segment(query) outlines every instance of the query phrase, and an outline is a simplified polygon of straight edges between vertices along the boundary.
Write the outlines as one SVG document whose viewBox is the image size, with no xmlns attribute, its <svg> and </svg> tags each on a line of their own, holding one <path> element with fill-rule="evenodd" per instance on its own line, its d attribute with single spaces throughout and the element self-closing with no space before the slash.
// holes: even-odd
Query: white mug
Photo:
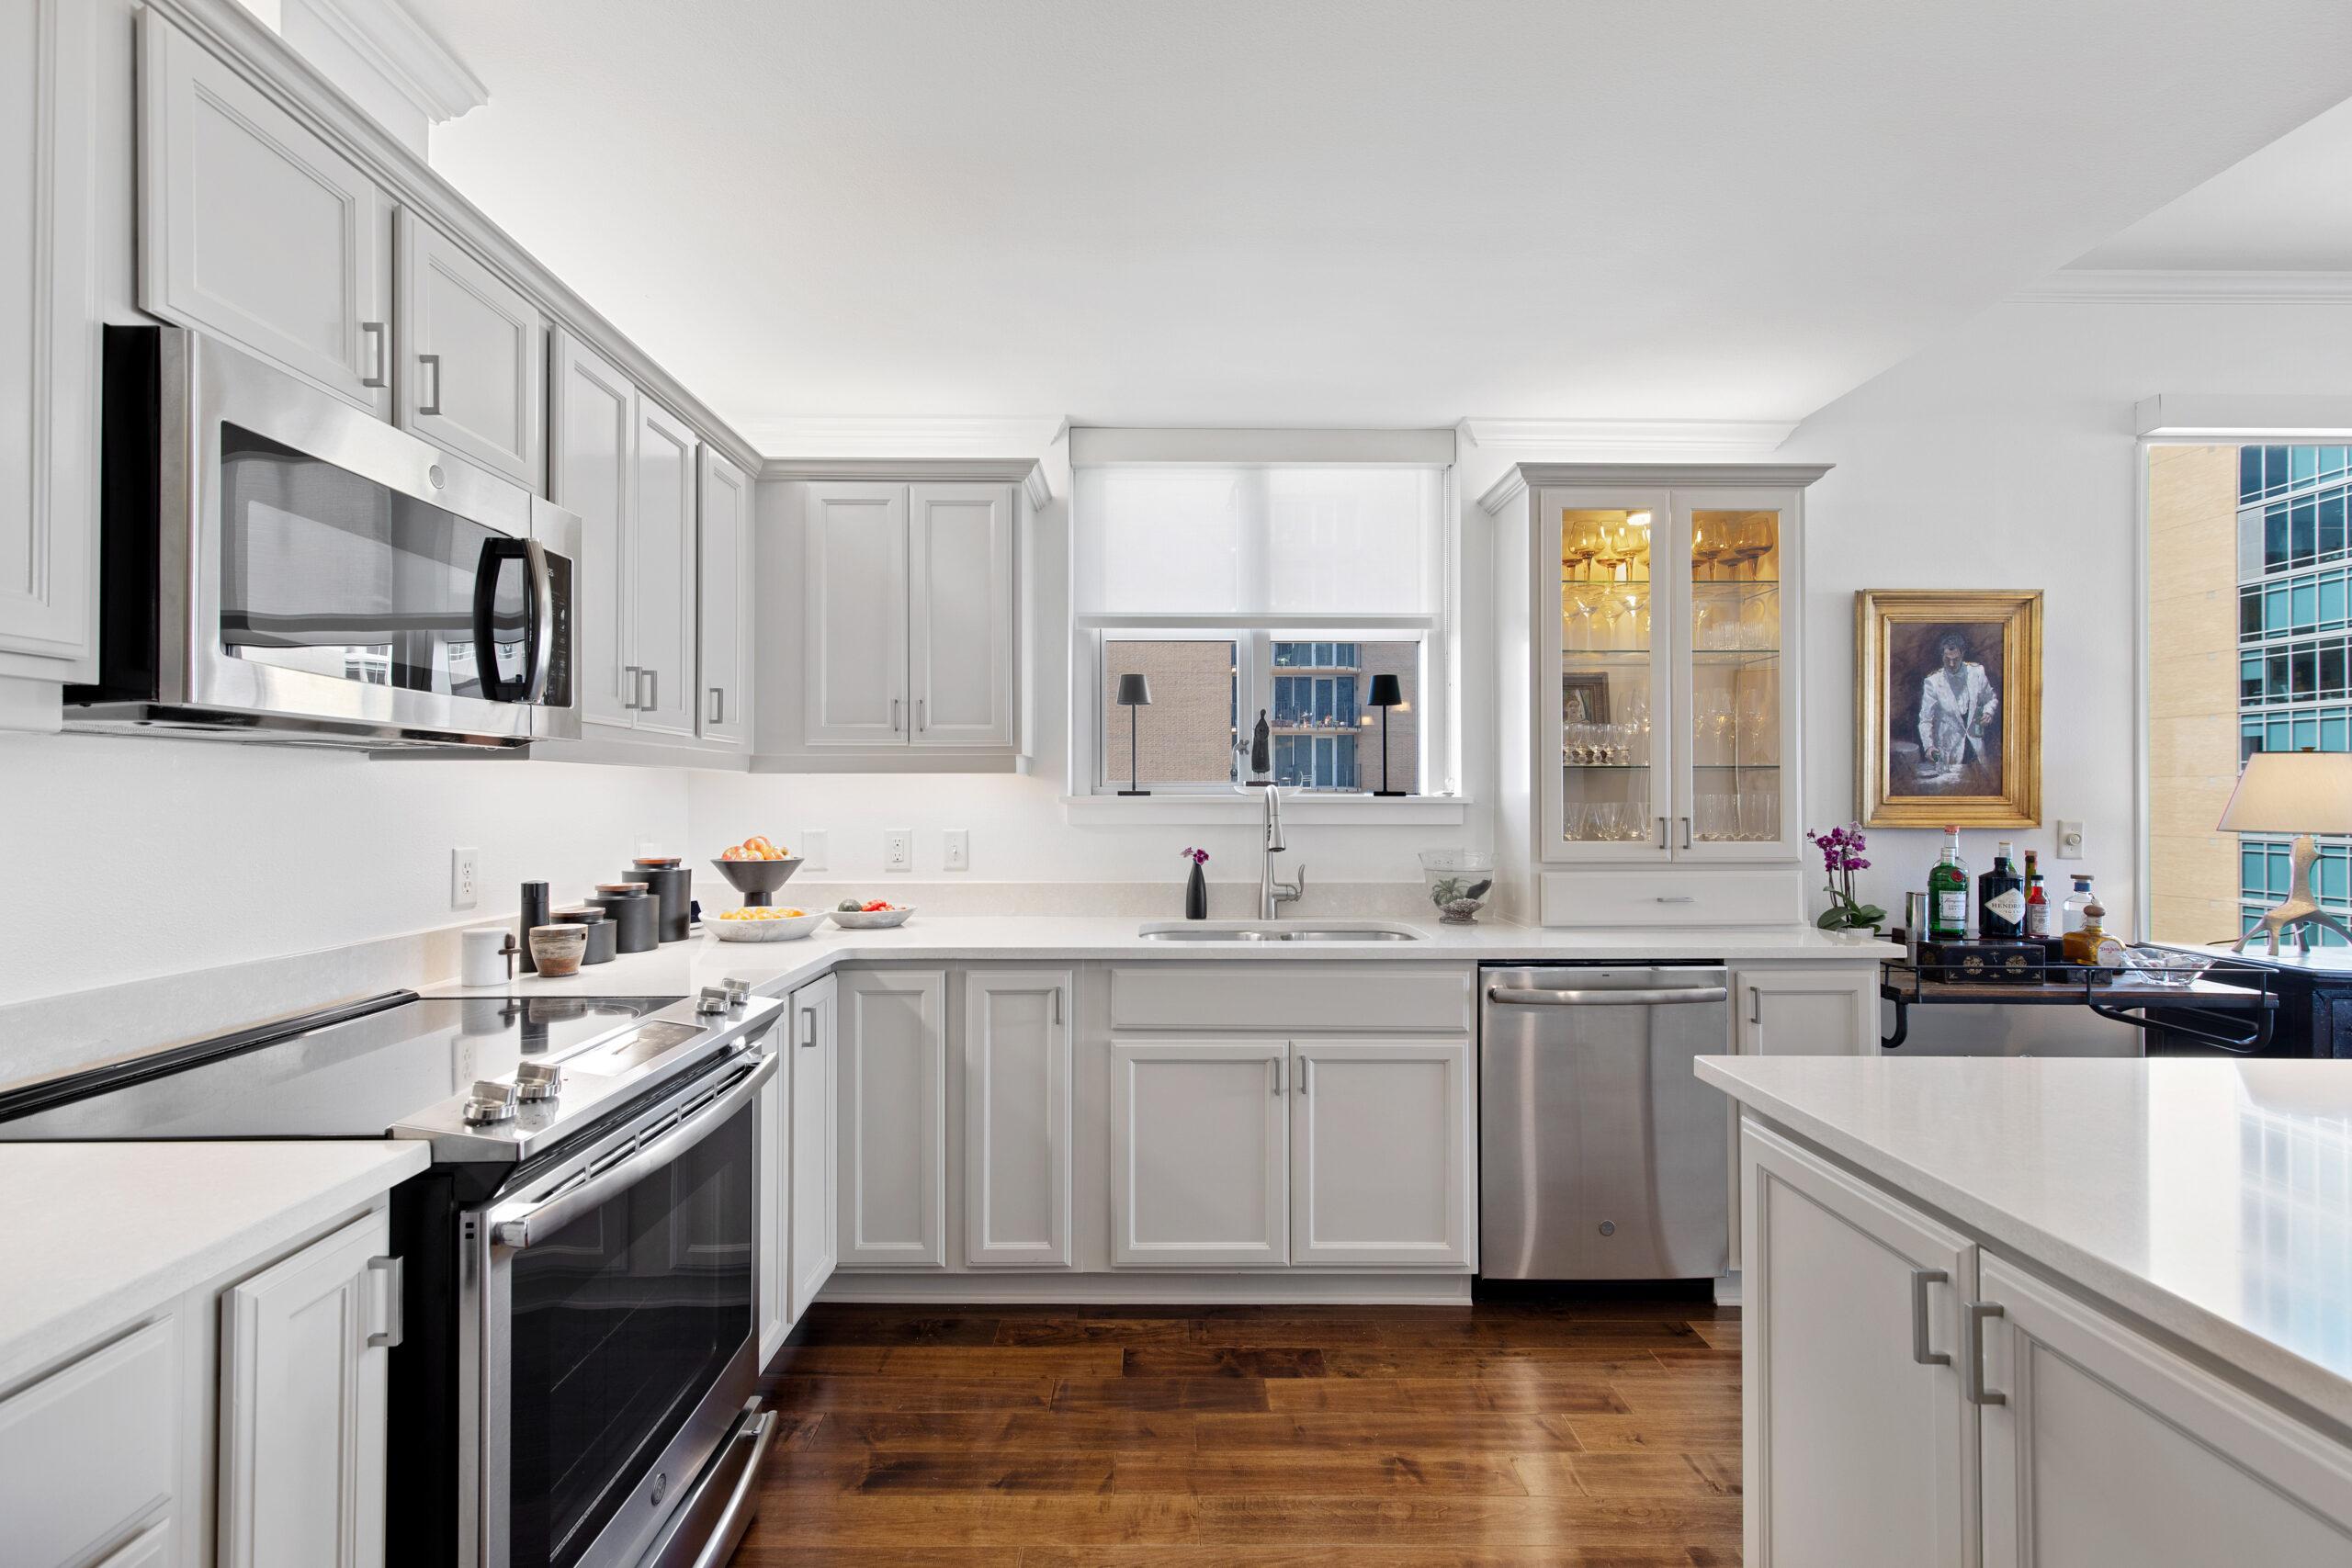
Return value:
<svg viewBox="0 0 2352 1568">
<path fill-rule="evenodd" d="M 503 954 L 509 934 L 504 927 L 470 929 L 461 932 L 461 984 L 470 987 L 500 986 L 506 983 L 508 977 Z"/>
</svg>

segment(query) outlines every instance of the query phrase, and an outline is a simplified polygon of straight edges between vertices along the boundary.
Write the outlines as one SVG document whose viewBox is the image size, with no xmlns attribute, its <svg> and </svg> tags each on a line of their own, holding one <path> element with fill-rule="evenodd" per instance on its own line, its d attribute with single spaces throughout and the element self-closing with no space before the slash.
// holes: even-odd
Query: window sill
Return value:
<svg viewBox="0 0 2352 1568">
<path fill-rule="evenodd" d="M 1065 820 L 1073 824 L 1218 825 L 1256 822 L 1264 809 L 1255 790 L 1247 794 L 1165 794 L 1136 797 L 1107 794 L 1060 797 Z M 1458 825 L 1465 821 L 1468 800 L 1462 796 L 1378 798 L 1364 795 L 1314 795 L 1285 793 L 1281 807 L 1285 824 L 1329 825 Z"/>
</svg>

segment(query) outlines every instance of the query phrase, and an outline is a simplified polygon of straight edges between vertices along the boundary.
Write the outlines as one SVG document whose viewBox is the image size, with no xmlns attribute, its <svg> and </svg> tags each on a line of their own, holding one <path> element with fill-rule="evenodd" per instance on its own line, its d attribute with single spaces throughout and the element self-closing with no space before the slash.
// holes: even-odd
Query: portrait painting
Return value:
<svg viewBox="0 0 2352 1568">
<path fill-rule="evenodd" d="M 2039 823 L 2041 639 L 2041 594 L 2036 591 L 1867 591 L 1857 595 L 1857 802 L 1860 818 L 1871 827 L 2029 827 Z"/>
</svg>

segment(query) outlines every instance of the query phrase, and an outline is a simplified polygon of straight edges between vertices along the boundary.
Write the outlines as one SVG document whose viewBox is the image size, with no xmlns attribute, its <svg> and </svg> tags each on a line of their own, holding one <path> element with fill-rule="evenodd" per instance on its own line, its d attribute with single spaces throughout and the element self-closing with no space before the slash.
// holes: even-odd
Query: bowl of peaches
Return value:
<svg viewBox="0 0 2352 1568">
<path fill-rule="evenodd" d="M 799 869 L 803 860 L 763 836 L 756 835 L 725 850 L 713 863 L 731 886 L 743 896 L 747 908 L 763 908 L 771 906 L 774 894 Z"/>
<path fill-rule="evenodd" d="M 707 924 L 720 942 L 763 942 L 793 940 L 806 937 L 827 919 L 824 911 L 811 912 L 790 907 L 747 907 L 723 912 Z"/>
</svg>

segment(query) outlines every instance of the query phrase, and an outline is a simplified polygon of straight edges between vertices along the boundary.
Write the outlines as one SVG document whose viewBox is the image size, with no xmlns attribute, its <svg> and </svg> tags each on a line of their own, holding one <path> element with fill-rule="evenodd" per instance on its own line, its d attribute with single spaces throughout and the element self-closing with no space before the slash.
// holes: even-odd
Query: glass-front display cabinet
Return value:
<svg viewBox="0 0 2352 1568">
<path fill-rule="evenodd" d="M 1801 839 L 1796 761 L 1801 662 L 1801 481 L 1778 484 L 1641 483 L 1630 479 L 1609 483 L 1550 484 L 1531 490 L 1533 817 L 1539 860 L 1548 863 L 1765 862 L 1792 860 Z"/>
</svg>

